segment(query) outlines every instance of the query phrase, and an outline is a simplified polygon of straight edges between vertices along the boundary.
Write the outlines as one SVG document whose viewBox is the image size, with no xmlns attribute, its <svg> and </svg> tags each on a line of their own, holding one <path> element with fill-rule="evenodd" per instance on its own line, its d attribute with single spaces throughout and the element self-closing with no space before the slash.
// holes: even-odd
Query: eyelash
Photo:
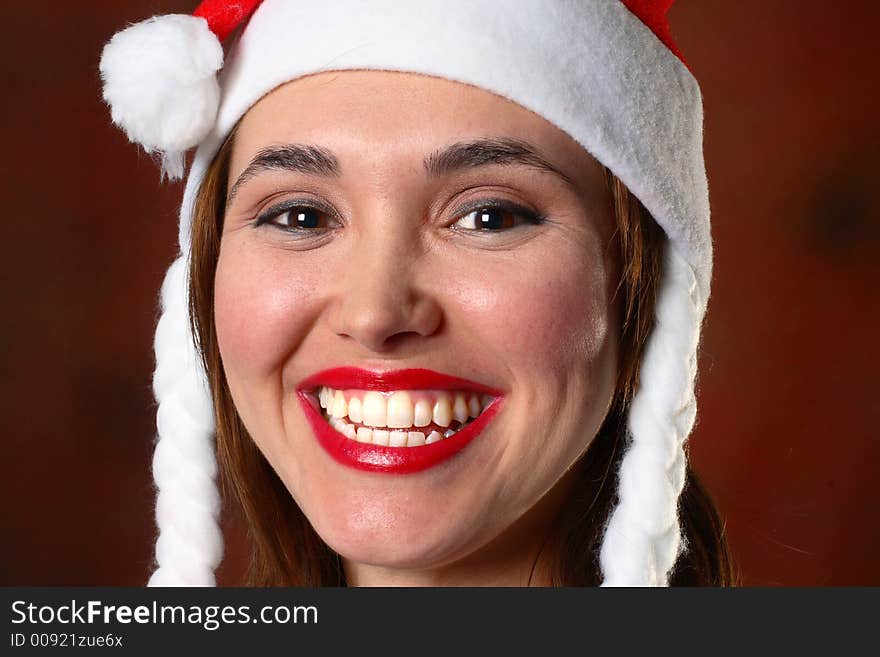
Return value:
<svg viewBox="0 0 880 657">
<path fill-rule="evenodd" d="M 267 224 L 289 233 L 323 232 L 328 229 L 315 229 L 303 228 L 297 225 L 291 226 L 286 226 L 272 221 L 287 214 L 293 214 L 293 210 L 299 210 L 301 215 L 303 210 L 311 210 L 325 216 L 329 216 L 333 214 L 329 209 L 316 204 L 312 201 L 292 200 L 270 208 L 256 218 L 253 226 L 257 227 Z"/>
<path fill-rule="evenodd" d="M 477 218 L 472 222 L 473 228 L 460 228 L 455 225 L 464 218 L 482 213 L 486 215 L 488 211 L 500 212 L 507 216 L 518 217 L 525 220 L 524 224 L 538 225 L 547 221 L 544 217 L 532 211 L 513 203 L 498 199 L 493 199 L 470 204 L 458 210 L 456 222 L 452 226 L 452 230 L 476 233 L 499 233 L 512 230 L 516 225 L 496 230 L 477 228 Z M 326 216 L 332 216 L 332 211 L 310 201 L 292 200 L 269 209 L 257 217 L 253 226 L 257 227 L 267 224 L 289 233 L 304 233 L 320 234 L 326 232 L 329 228 L 304 228 L 298 225 L 285 225 L 277 223 L 274 220 L 287 214 L 293 214 L 293 210 L 299 210 L 299 214 L 310 210 Z"/>
</svg>

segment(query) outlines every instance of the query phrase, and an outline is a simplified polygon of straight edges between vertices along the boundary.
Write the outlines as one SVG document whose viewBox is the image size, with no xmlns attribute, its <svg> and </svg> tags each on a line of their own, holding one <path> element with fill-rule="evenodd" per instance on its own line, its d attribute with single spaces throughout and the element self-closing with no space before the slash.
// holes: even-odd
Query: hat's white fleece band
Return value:
<svg viewBox="0 0 880 657">
<path fill-rule="evenodd" d="M 185 191 L 180 224 L 181 250 L 188 252 L 193 201 L 210 161 L 236 122 L 261 97 L 282 83 L 319 71 L 350 69 L 395 70 L 422 73 L 471 84 L 508 98 L 546 118 L 569 135 L 618 176 L 654 216 L 695 271 L 703 307 L 708 296 L 712 262 L 707 184 L 702 151 L 702 107 L 699 87 L 685 65 L 618 0 L 422 0 L 413 3 L 396 0 L 335 0 L 331 2 L 265 0 L 254 14 L 221 75 L 222 97 L 215 129 L 197 150 Z"/>
</svg>

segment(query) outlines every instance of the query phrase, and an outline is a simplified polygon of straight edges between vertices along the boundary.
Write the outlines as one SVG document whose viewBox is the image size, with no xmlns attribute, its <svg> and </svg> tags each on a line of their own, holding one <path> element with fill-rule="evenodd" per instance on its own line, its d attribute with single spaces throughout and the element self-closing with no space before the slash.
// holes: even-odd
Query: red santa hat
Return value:
<svg viewBox="0 0 880 657">
<path fill-rule="evenodd" d="M 618 476 L 618 500 L 606 527 L 599 559 L 605 585 L 665 585 L 683 545 L 678 518 L 678 500 L 685 480 L 685 443 L 697 414 L 694 386 L 698 340 L 710 289 L 712 258 L 707 184 L 702 149 L 702 106 L 700 90 L 672 40 L 666 15 L 673 0 L 511 0 L 500 7 L 496 0 L 427 0 L 405 3 L 394 0 L 334 0 L 325 4 L 293 0 L 205 0 L 192 15 L 157 16 L 117 33 L 105 47 L 100 68 L 113 120 L 135 142 L 161 157 L 163 172 L 173 178 L 183 176 L 185 151 L 198 147 L 187 181 L 180 217 L 180 256 L 171 264 L 162 289 L 162 315 L 157 326 L 155 386 L 158 434 L 153 469 L 158 490 L 156 567 L 150 585 L 211 585 L 222 554 L 213 436 L 215 417 L 203 367 L 196 351 L 187 313 L 188 283 L 186 279 L 194 199 L 212 159 L 234 125 L 252 105 L 278 85 L 305 75 L 326 70 L 367 69 L 417 72 L 475 85 L 519 103 L 561 128 L 614 173 L 649 210 L 668 237 L 654 327 L 643 356 L 639 387 L 628 410 L 628 441 Z M 240 28 L 240 35 L 224 67 L 222 41 Z"/>
</svg>

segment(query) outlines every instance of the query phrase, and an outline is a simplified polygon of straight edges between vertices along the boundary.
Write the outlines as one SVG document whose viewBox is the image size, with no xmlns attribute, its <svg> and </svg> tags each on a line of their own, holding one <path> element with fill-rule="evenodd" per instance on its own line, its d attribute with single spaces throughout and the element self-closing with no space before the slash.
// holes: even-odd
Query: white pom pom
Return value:
<svg viewBox="0 0 880 657">
<path fill-rule="evenodd" d="M 141 145 L 150 153 L 161 152 L 163 172 L 173 179 L 183 176 L 183 156 L 185 151 L 196 146 L 207 136 L 215 122 L 220 94 L 216 73 L 222 67 L 223 55 L 222 46 L 203 18 L 186 15 L 173 14 L 155 17 L 131 26 L 115 35 L 105 46 L 100 64 L 100 70 L 104 85 L 103 99 L 111 106 L 112 120 L 125 131 L 130 140 Z"/>
</svg>

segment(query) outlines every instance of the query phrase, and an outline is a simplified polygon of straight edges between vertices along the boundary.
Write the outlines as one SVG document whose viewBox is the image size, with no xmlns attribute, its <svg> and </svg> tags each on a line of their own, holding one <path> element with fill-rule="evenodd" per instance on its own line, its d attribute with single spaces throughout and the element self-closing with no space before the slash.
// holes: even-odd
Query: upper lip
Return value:
<svg viewBox="0 0 880 657">
<path fill-rule="evenodd" d="M 353 389 L 383 391 L 426 389 L 453 390 L 465 390 L 500 396 L 501 391 L 480 383 L 463 378 L 445 374 L 428 369 L 418 368 L 378 371 L 346 366 L 327 369 L 316 373 L 303 380 L 298 386 L 300 391 L 311 392 L 322 385 L 337 389 Z"/>
</svg>

